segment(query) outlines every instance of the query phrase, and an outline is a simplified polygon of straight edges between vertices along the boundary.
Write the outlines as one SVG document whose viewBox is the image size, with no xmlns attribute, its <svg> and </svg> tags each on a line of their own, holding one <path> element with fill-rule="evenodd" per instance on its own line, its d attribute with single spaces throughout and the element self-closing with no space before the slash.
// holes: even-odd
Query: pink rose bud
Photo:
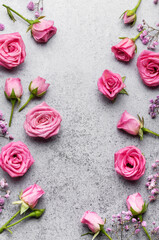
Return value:
<svg viewBox="0 0 159 240">
<path fill-rule="evenodd" d="M 38 77 L 32 81 L 29 86 L 29 91 L 33 94 L 38 97 L 40 97 L 44 94 L 45 94 L 47 90 L 50 85 L 51 84 L 46 83 L 45 84 L 46 80 L 40 77 Z"/>
<path fill-rule="evenodd" d="M 159 86 L 159 76 L 158 72 L 159 66 L 159 53 L 157 52 L 150 51 L 146 50 L 144 50 L 139 56 L 137 60 L 137 65 L 140 76 L 142 80 L 147 86 L 152 87 Z"/>
<path fill-rule="evenodd" d="M 100 232 L 100 225 L 104 225 L 104 222 L 98 214 L 94 212 L 88 211 L 86 211 L 82 217 L 81 219 L 81 223 L 86 224 L 90 230 L 94 233 L 98 232 L 99 230 Z"/>
<path fill-rule="evenodd" d="M 139 149 L 134 146 L 130 146 L 123 148 L 116 152 L 114 156 L 115 168 L 116 172 L 125 178 L 125 179 L 130 180 L 132 181 L 137 180 L 142 176 L 144 175 L 145 171 L 145 164 L 146 162 L 144 157 L 142 153 Z"/>
<path fill-rule="evenodd" d="M 130 134 L 134 135 L 138 135 L 140 128 L 141 124 L 140 121 L 131 115 L 126 111 L 122 114 L 121 118 L 118 123 L 117 126 L 118 129 L 121 129 L 129 133 Z"/>
<path fill-rule="evenodd" d="M 39 198 L 45 193 L 39 185 L 35 184 L 33 185 L 32 185 L 25 189 L 22 194 L 20 198 L 23 201 L 31 208 L 33 208 L 37 205 L 38 201 Z"/>
<path fill-rule="evenodd" d="M 50 20 L 41 19 L 39 23 L 37 23 L 33 24 L 31 31 L 32 31 L 32 35 L 35 40 L 36 41 L 41 43 L 45 43 L 54 35 L 55 35 L 57 30 L 55 26 L 54 27 L 54 22 Z"/>
<path fill-rule="evenodd" d="M 111 49 L 115 56 L 117 60 L 121 61 L 128 62 L 133 58 L 135 54 L 136 46 L 134 41 L 128 38 L 124 38 L 126 39 L 121 40 L 118 44 L 112 47 Z"/>
<path fill-rule="evenodd" d="M 124 20 L 124 24 L 128 24 L 132 23 L 130 24 L 134 23 L 135 20 L 136 22 L 136 14 L 132 14 L 131 16 L 127 16 L 127 12 L 126 11 L 123 18 Z"/>
<path fill-rule="evenodd" d="M 120 93 L 121 90 L 126 87 L 124 83 L 123 82 L 122 77 L 118 74 L 112 72 L 108 70 L 105 70 L 100 78 L 99 77 L 98 83 L 98 87 L 99 91 L 105 95 L 108 99 L 113 100 L 115 99 L 118 93 Z"/>
<path fill-rule="evenodd" d="M 34 11 L 35 7 L 35 4 L 31 1 L 30 1 L 27 6 L 27 7 L 30 11 Z"/>
<path fill-rule="evenodd" d="M 0 65 L 8 69 L 12 69 L 12 68 L 16 67 L 22 63 L 23 63 L 26 55 L 25 49 L 25 45 L 20 34 L 17 32 L 15 33 L 5 34 L 1 34 L 0 37 Z"/>
<path fill-rule="evenodd" d="M 137 214 L 138 215 L 142 213 L 144 205 L 145 205 L 143 199 L 140 194 L 141 193 L 136 193 L 128 196 L 126 201 L 128 209 L 129 210 L 131 211 L 132 208 Z"/>
<path fill-rule="evenodd" d="M 5 86 L 5 90 L 4 90 L 7 97 L 7 98 L 11 99 L 17 97 L 15 98 L 20 98 L 22 96 L 23 92 L 22 86 L 21 84 L 21 80 L 18 78 L 8 78 L 7 80 L 6 78 Z"/>
<path fill-rule="evenodd" d="M 20 102 L 20 97 L 22 96 L 23 92 L 22 86 L 21 84 L 21 80 L 18 78 L 8 78 L 7 80 L 6 78 L 5 87 L 5 91 L 4 89 L 5 96 L 9 99 L 10 99 L 12 106 L 12 108 L 9 122 L 9 126 L 11 126 L 12 119 L 15 105 L 17 100 L 18 100 L 19 104 Z"/>
</svg>

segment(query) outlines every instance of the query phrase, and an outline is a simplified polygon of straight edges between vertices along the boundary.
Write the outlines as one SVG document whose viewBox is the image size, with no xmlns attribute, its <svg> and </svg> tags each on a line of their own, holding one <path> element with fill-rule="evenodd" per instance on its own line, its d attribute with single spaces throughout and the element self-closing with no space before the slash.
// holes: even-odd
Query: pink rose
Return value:
<svg viewBox="0 0 159 240">
<path fill-rule="evenodd" d="M 15 33 L 5 34 L 1 34 L 0 37 L 0 65 L 1 65 L 6 68 L 9 69 L 16 67 L 22 63 L 23 63 L 26 55 L 25 49 L 25 45 L 20 34 L 17 32 Z"/>
<path fill-rule="evenodd" d="M 46 139 L 51 137 L 55 135 L 59 132 L 60 126 L 60 124 L 62 120 L 60 114 L 53 108 L 52 108 L 49 106 L 44 102 L 39 105 L 33 108 L 27 113 L 26 118 L 24 125 L 24 128 L 27 134 L 32 137 L 41 137 Z"/>
<path fill-rule="evenodd" d="M 54 25 L 54 22 L 50 20 L 41 19 L 39 23 L 37 23 L 33 24 L 32 28 L 31 32 L 32 30 L 33 39 L 34 37 L 35 41 L 42 43 L 46 43 L 52 36 L 56 34 L 57 29 Z"/>
<path fill-rule="evenodd" d="M 81 219 L 81 223 L 83 223 L 87 225 L 90 230 L 94 233 L 98 232 L 99 230 L 100 232 L 100 225 L 104 225 L 104 222 L 98 214 L 94 212 L 88 211 L 86 211 L 82 217 Z"/>
<path fill-rule="evenodd" d="M 138 180 L 145 172 L 145 164 L 146 162 L 144 157 L 140 150 L 134 146 L 129 146 L 124 148 L 123 148 L 116 152 L 114 157 L 115 163 L 115 169 L 118 174 L 122 175 L 125 179 L 130 180 Z"/>
<path fill-rule="evenodd" d="M 112 52 L 116 55 L 115 56 L 117 59 L 118 60 L 126 62 L 130 61 L 134 56 L 135 54 L 136 46 L 134 41 L 128 38 L 126 38 L 122 40 L 121 39 L 120 43 L 119 43 L 111 48 Z"/>
<path fill-rule="evenodd" d="M 143 200 L 140 194 L 141 193 L 136 193 L 132 195 L 130 195 L 128 196 L 126 201 L 128 209 L 129 210 L 131 211 L 131 207 L 136 213 L 136 215 L 142 214 L 141 213 L 143 210 L 144 205 L 145 205 Z"/>
<path fill-rule="evenodd" d="M 45 95 L 45 93 L 50 85 L 51 84 L 46 83 L 45 84 L 46 80 L 38 76 L 38 77 L 31 82 L 29 86 L 29 88 L 30 92 L 34 94 L 34 92 L 37 88 L 37 91 L 35 95 L 38 97 L 41 97 L 44 93 Z"/>
<path fill-rule="evenodd" d="M 123 82 L 122 77 L 118 74 L 112 73 L 111 71 L 107 70 L 105 70 L 102 75 L 100 79 L 99 77 L 98 83 L 98 87 L 99 91 L 103 93 L 108 99 L 113 100 L 115 99 L 117 95 L 122 89 L 126 87 L 124 83 Z"/>
<path fill-rule="evenodd" d="M 32 185 L 25 189 L 20 197 L 20 199 L 26 203 L 30 208 L 34 208 L 37 204 L 38 203 L 38 199 L 45 193 L 39 185 L 35 184 L 33 185 Z"/>
<path fill-rule="evenodd" d="M 8 78 L 7 80 L 6 78 L 5 87 L 5 91 L 4 89 L 6 96 L 7 94 L 7 98 L 12 98 L 12 91 L 14 91 L 16 98 L 20 98 L 22 96 L 23 92 L 22 86 L 21 84 L 21 80 L 18 78 Z"/>
<path fill-rule="evenodd" d="M 123 18 L 124 20 L 124 24 L 127 24 L 134 23 L 135 20 L 136 22 L 136 14 L 132 14 L 131 16 L 127 16 L 127 12 L 126 11 Z"/>
<path fill-rule="evenodd" d="M 121 118 L 118 123 L 117 126 L 118 129 L 121 129 L 129 133 L 130 134 L 134 135 L 138 135 L 141 125 L 140 121 L 131 115 L 126 111 L 122 114 Z"/>
<path fill-rule="evenodd" d="M 19 141 L 17 142 L 12 142 L 3 147 L 2 146 L 0 157 L 0 167 L 12 177 L 16 177 L 23 176 L 34 162 L 34 160 L 29 150 L 25 144 Z"/>
<path fill-rule="evenodd" d="M 150 87 L 159 86 L 159 54 L 157 51 L 156 53 L 151 51 L 145 50 L 139 55 L 139 56 L 137 60 L 137 65 L 140 76 L 143 81 L 146 85 Z"/>
</svg>

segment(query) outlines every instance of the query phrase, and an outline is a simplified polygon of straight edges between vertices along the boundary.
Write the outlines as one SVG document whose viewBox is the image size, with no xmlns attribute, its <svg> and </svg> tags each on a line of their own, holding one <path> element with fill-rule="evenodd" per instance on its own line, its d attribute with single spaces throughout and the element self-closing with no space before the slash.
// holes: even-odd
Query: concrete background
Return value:
<svg viewBox="0 0 159 240">
<path fill-rule="evenodd" d="M 5 99 L 3 92 L 6 77 L 19 77 L 22 81 L 24 92 L 22 103 L 26 101 L 29 95 L 28 88 L 29 82 L 39 75 L 47 80 L 51 85 L 46 95 L 41 99 L 36 99 L 24 110 L 19 114 L 16 108 L 10 132 L 14 135 L 16 141 L 23 141 L 28 147 L 35 160 L 35 164 L 30 169 L 22 178 L 14 179 L 0 169 L 0 177 L 5 177 L 9 183 L 11 190 L 11 196 L 6 204 L 0 220 L 1 226 L 13 213 L 17 212 L 17 207 L 10 204 L 17 199 L 18 192 L 36 182 L 44 189 L 46 193 L 39 202 L 38 207 L 46 208 L 46 212 L 40 220 L 32 219 L 13 228 L 13 236 L 6 232 L 0 236 L 2 240 L 14 239 L 33 240 L 37 239 L 44 240 L 52 239 L 61 240 L 68 240 L 91 239 L 91 236 L 81 237 L 87 230 L 79 221 L 85 210 L 95 211 L 103 218 L 107 218 L 106 227 L 111 226 L 111 215 L 126 210 L 125 202 L 128 195 L 139 191 L 147 201 L 148 194 L 145 187 L 146 177 L 152 172 L 151 165 L 159 156 L 159 139 L 149 135 L 145 136 L 141 143 L 138 137 L 133 137 L 116 129 L 117 123 L 124 109 L 135 116 L 139 114 L 145 118 L 146 126 L 159 133 L 159 116 L 153 121 L 148 114 L 149 99 L 154 98 L 158 95 L 158 88 L 150 89 L 143 84 L 139 76 L 136 65 L 137 56 L 145 48 L 138 39 L 138 52 L 134 59 L 128 64 L 118 62 L 111 51 L 111 46 L 117 44 L 119 35 L 133 37 L 137 34 L 136 28 L 125 27 L 119 17 L 124 10 L 134 8 L 136 1 L 102 0 L 44 0 L 44 14 L 49 19 L 53 19 L 58 30 L 56 35 L 45 45 L 37 44 L 32 38 L 30 33 L 26 33 L 27 25 L 17 17 L 17 22 L 13 23 L 6 14 L 6 9 L 0 6 L 0 22 L 4 23 L 6 28 L 2 33 L 19 32 L 22 36 L 25 43 L 27 56 L 24 64 L 13 70 L 9 71 L 0 66 L 0 107 L 8 121 L 12 104 Z M 31 138 L 25 134 L 23 127 L 25 116 L 29 109 L 42 102 L 42 100 L 59 111 L 62 117 L 61 130 L 57 136 L 45 141 Z M 141 149 L 147 160 L 145 175 L 138 182 L 128 182 L 114 172 L 114 153 L 127 145 L 134 145 Z M 97 90 L 97 80 L 106 68 L 123 76 L 127 76 L 125 83 L 129 96 L 119 95 L 115 104 L 109 101 Z M 138 25 L 144 17 L 149 24 L 156 25 L 158 18 L 159 5 L 153 5 L 153 0 L 144 1 L 138 12 Z M 27 10 L 26 6 L 29 1 L 21 0 L 4 0 L 0 2 L 9 5 L 29 18 L 33 18 L 33 13 Z M 158 221 L 159 206 L 157 202 L 151 205 L 144 218 L 149 222 L 148 229 L 152 229 L 152 221 Z M 8 140 L 0 138 L 0 147 L 7 144 Z M 141 234 L 134 239 L 146 239 L 145 235 Z M 104 235 L 99 238 L 100 240 L 105 239 Z"/>
</svg>

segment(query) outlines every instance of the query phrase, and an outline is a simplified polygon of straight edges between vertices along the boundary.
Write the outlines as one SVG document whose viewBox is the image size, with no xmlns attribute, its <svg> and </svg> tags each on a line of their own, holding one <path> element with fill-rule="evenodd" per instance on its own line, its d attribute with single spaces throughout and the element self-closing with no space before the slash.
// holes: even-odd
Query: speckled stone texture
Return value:
<svg viewBox="0 0 159 240">
<path fill-rule="evenodd" d="M 136 28 L 125 27 L 119 17 L 124 10 L 133 8 L 136 1 L 120 0 L 44 0 L 44 14 L 49 19 L 53 19 L 58 30 L 56 35 L 46 44 L 37 44 L 26 30 L 28 25 L 19 19 L 14 23 L 9 19 L 4 8 L 0 7 L 0 21 L 4 23 L 6 28 L 3 33 L 20 32 L 26 45 L 27 56 L 24 64 L 13 70 L 6 70 L 0 66 L 0 108 L 5 114 L 6 119 L 9 119 L 11 104 L 5 98 L 3 92 L 6 77 L 19 77 L 22 81 L 24 92 L 22 103 L 26 101 L 29 95 L 28 86 L 31 81 L 39 75 L 47 80 L 51 85 L 46 95 L 41 99 L 34 99 L 27 108 L 20 113 L 16 107 L 10 132 L 14 135 L 16 141 L 23 141 L 28 147 L 35 160 L 34 164 L 22 178 L 12 179 L 0 169 L 0 176 L 6 178 L 12 191 L 10 199 L 5 203 L 5 210 L 2 214 L 0 222 L 2 225 L 11 215 L 17 211 L 17 206 L 11 206 L 12 201 L 17 200 L 18 193 L 23 189 L 36 182 L 44 189 L 46 193 L 39 202 L 38 207 L 47 208 L 45 213 L 40 220 L 33 219 L 21 224 L 14 228 L 12 237 L 7 231 L 0 236 L 0 240 L 38 240 L 48 240 L 52 239 L 61 240 L 91 240 L 91 235 L 81 238 L 81 234 L 87 232 L 87 228 L 80 223 L 80 218 L 86 210 L 96 211 L 103 218 L 107 218 L 107 226 L 111 226 L 111 215 L 127 209 L 125 202 L 128 195 L 139 191 L 145 199 L 149 198 L 145 187 L 146 177 L 152 172 L 151 165 L 159 156 L 159 139 L 147 134 L 141 143 L 138 138 L 129 135 L 116 129 L 117 123 L 124 109 L 134 116 L 138 114 L 145 117 L 146 126 L 159 133 L 159 116 L 153 121 L 148 114 L 149 99 L 154 98 L 158 95 L 158 89 L 150 89 L 143 84 L 139 76 L 136 65 L 137 57 L 144 47 L 138 39 L 138 52 L 134 59 L 128 64 L 118 62 L 111 51 L 111 46 L 119 42 L 118 37 L 123 36 L 134 37 L 137 33 Z M 33 139 L 26 135 L 23 128 L 26 112 L 43 101 L 55 108 L 62 115 L 62 126 L 58 135 L 48 140 Z M 128 182 L 114 172 L 114 152 L 128 145 L 135 145 L 143 152 L 147 161 L 145 174 L 138 182 Z M 127 76 L 125 83 L 129 96 L 119 95 L 115 103 L 109 101 L 97 90 L 97 80 L 106 68 L 123 76 Z M 137 24 L 144 18 L 154 26 L 158 20 L 158 5 L 154 5 L 152 0 L 143 2 L 137 13 L 138 17 Z M 27 10 L 26 6 L 29 1 L 23 0 L 4 0 L 0 2 L 9 5 L 29 18 L 33 18 L 33 13 Z M 158 202 L 150 205 L 145 217 L 148 222 L 148 230 L 152 229 L 152 220 L 158 221 L 159 205 Z M 9 142 L 8 140 L 0 138 L 0 148 Z M 145 234 L 141 234 L 133 239 L 146 240 Z M 103 236 L 98 236 L 99 240 L 107 239 Z"/>
</svg>

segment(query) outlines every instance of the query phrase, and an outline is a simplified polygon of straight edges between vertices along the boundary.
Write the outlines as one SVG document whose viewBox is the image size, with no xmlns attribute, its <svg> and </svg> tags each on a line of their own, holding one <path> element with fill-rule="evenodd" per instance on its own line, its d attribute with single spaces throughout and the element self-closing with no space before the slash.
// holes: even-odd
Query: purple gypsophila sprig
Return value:
<svg viewBox="0 0 159 240">
<path fill-rule="evenodd" d="M 158 3 L 158 0 L 153 0 L 153 3 L 156 4 Z"/>
<path fill-rule="evenodd" d="M 143 23 L 138 25 L 137 28 L 137 29 L 139 32 L 143 31 L 143 32 L 140 36 L 140 39 L 144 45 L 148 45 L 147 48 L 151 50 L 155 50 L 156 46 L 159 44 L 158 40 L 159 34 L 159 29 L 152 27 L 147 24 L 145 20 L 143 20 Z M 159 27 L 159 24 L 155 25 L 158 27 Z M 143 30 L 144 28 L 144 31 Z"/>
<path fill-rule="evenodd" d="M 7 122 L 6 122 L 2 112 L 0 110 L 0 137 L 9 138 L 11 140 L 13 140 L 14 139 L 12 135 L 9 134 L 8 130 L 8 126 Z"/>
<path fill-rule="evenodd" d="M 35 9 L 35 13 L 34 13 L 36 18 L 40 17 L 43 11 L 43 0 L 40 0 L 37 2 L 30 1 L 27 6 L 27 7 L 30 11 L 34 11 Z"/>
<path fill-rule="evenodd" d="M 4 208 L 5 200 L 9 198 L 10 194 L 10 190 L 8 188 L 8 184 L 7 182 L 3 177 L 0 181 L 0 212 L 1 214 Z"/>
<path fill-rule="evenodd" d="M 108 231 L 115 235 L 115 236 L 118 240 L 120 235 L 121 237 L 121 239 L 125 239 L 125 237 L 129 235 L 129 237 L 128 239 L 131 239 L 131 236 L 136 235 L 141 231 L 142 227 L 146 227 L 146 222 L 144 221 L 141 223 L 140 219 L 138 218 L 133 217 L 131 211 L 122 211 L 121 213 L 112 216 L 112 229 L 108 228 L 107 231 L 108 233 Z M 129 234 L 128 233 L 129 231 Z"/>
<path fill-rule="evenodd" d="M 156 222 L 153 222 L 153 231 L 152 229 L 151 233 L 153 237 L 153 240 L 158 240 L 159 238 L 159 226 L 156 226 Z"/>
<path fill-rule="evenodd" d="M 159 96 L 157 96 L 155 100 L 152 99 L 150 100 L 149 113 L 152 119 L 156 117 L 159 112 Z"/>
<path fill-rule="evenodd" d="M 154 173 L 153 175 L 148 176 L 147 180 L 149 180 L 146 183 L 147 190 L 150 192 L 149 201 L 149 202 L 153 202 L 154 201 L 158 198 L 159 192 L 159 160 L 156 160 L 155 163 L 152 164 L 152 166 Z"/>
</svg>

